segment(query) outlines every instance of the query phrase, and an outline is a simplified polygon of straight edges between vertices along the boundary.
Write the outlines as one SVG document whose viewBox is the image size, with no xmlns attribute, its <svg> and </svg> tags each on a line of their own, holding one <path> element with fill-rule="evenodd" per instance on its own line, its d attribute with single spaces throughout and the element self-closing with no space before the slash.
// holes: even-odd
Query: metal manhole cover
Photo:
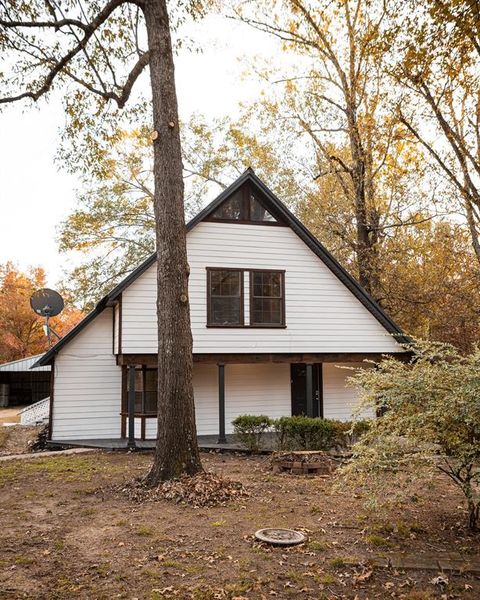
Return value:
<svg viewBox="0 0 480 600">
<path fill-rule="evenodd" d="M 266 528 L 256 531 L 255 536 L 257 540 L 275 545 L 284 546 L 296 545 L 306 541 L 306 536 L 301 532 L 289 529 L 273 528 Z"/>
</svg>

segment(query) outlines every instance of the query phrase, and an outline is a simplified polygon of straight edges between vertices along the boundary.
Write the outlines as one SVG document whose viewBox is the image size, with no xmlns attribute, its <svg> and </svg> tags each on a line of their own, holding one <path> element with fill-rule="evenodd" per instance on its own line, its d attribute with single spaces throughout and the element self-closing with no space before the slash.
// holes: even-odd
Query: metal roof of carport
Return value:
<svg viewBox="0 0 480 600">
<path fill-rule="evenodd" d="M 0 364 L 0 372 L 17 372 L 40 371 L 50 371 L 51 369 L 50 365 L 40 366 L 33 367 L 34 364 L 42 358 L 43 354 L 38 354 L 36 355 L 17 360 L 6 363 Z"/>
</svg>

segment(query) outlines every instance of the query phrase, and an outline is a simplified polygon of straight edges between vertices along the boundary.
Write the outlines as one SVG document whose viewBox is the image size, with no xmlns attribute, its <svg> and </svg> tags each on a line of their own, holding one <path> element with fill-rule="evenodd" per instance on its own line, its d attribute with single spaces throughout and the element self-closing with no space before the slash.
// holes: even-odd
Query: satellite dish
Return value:
<svg viewBox="0 0 480 600">
<path fill-rule="evenodd" d="M 50 327 L 49 318 L 57 315 L 64 309 L 64 303 L 63 299 L 59 293 L 53 290 L 47 288 L 43 288 L 34 292 L 29 300 L 32 308 L 35 313 L 45 318 L 45 323 L 44 327 L 48 340 L 49 346 L 52 343 L 51 334 L 52 333 L 56 336 L 58 340 L 62 338 Z"/>
<path fill-rule="evenodd" d="M 34 292 L 30 300 L 31 306 L 35 313 L 46 318 L 58 315 L 64 309 L 64 303 L 63 299 L 59 293 L 53 290 L 47 288 L 43 288 Z"/>
</svg>

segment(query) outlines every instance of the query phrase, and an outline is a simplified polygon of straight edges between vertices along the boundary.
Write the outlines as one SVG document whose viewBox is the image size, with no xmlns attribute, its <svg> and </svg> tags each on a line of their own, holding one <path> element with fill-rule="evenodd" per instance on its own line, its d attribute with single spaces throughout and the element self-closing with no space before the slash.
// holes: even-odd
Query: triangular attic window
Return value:
<svg viewBox="0 0 480 600">
<path fill-rule="evenodd" d="M 278 224 L 277 219 L 264 207 L 262 203 L 251 190 L 249 186 L 244 186 L 238 190 L 221 204 L 210 216 L 211 220 L 263 223 Z"/>
<path fill-rule="evenodd" d="M 253 194 L 250 194 L 250 220 L 256 222 L 276 222 L 276 220 L 263 206 Z"/>
<path fill-rule="evenodd" d="M 224 202 L 215 210 L 211 216 L 213 219 L 228 220 L 245 220 L 244 200 L 243 195 L 243 189 L 240 189 L 232 196 Z"/>
</svg>

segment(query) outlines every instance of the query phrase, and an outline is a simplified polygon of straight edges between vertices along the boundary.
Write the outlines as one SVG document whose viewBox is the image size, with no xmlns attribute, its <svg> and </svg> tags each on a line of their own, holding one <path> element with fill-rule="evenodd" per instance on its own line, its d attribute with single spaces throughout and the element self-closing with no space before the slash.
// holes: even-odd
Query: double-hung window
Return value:
<svg viewBox="0 0 480 600">
<path fill-rule="evenodd" d="M 210 268 L 207 271 L 207 327 L 285 327 L 285 271 L 236 269 Z M 244 316 L 244 305 L 245 301 L 244 288 L 244 278 L 247 271 L 249 279 L 249 322 L 245 323 Z"/>
<path fill-rule="evenodd" d="M 285 322 L 284 297 L 284 273 L 280 271 L 252 271 L 250 274 L 250 323 L 252 326 L 273 327 L 284 326 Z"/>
<path fill-rule="evenodd" d="M 243 270 L 225 269 L 208 269 L 207 274 L 208 295 L 207 304 L 207 323 L 210 326 L 225 327 L 238 327 L 244 325 L 244 310 Z"/>
</svg>

